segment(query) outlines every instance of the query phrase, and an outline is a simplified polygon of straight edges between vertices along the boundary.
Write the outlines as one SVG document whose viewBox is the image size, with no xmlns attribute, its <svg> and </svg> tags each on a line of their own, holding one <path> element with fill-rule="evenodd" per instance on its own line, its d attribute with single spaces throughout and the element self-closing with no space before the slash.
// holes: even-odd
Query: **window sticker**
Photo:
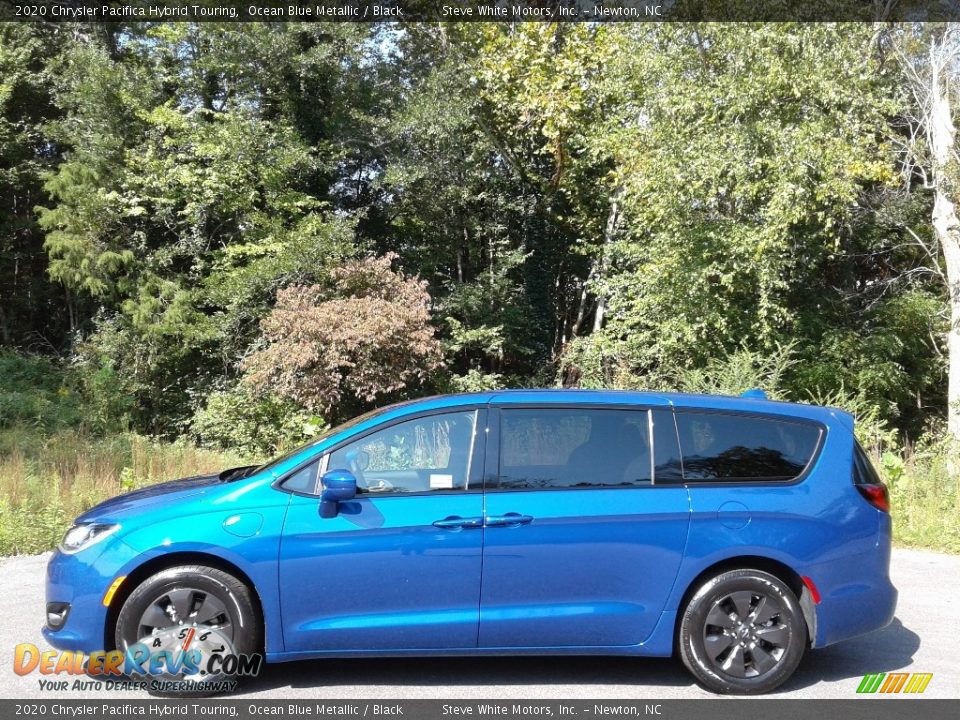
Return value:
<svg viewBox="0 0 960 720">
<path fill-rule="evenodd" d="M 432 489 L 453 489 L 453 474 L 437 474 L 431 473 L 429 477 L 430 487 Z"/>
</svg>

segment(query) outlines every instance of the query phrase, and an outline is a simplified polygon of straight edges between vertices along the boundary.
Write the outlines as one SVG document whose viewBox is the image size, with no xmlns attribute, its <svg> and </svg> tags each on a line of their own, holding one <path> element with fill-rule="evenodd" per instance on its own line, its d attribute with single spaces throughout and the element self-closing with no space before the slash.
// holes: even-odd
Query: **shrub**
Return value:
<svg viewBox="0 0 960 720">
<path fill-rule="evenodd" d="M 209 395 L 204 406 L 195 413 L 190 423 L 191 431 L 200 443 L 207 446 L 233 449 L 246 455 L 268 457 L 299 443 L 320 431 L 324 425 L 323 421 L 292 401 L 268 392 L 256 394 L 246 385 L 241 384 L 227 390 L 214 392 Z"/>
<path fill-rule="evenodd" d="M 772 399 L 786 399 L 787 394 L 784 390 L 784 377 L 795 363 L 795 343 L 784 345 L 778 344 L 772 352 L 757 352 L 743 347 L 728 355 L 710 360 L 701 368 L 679 370 L 676 374 L 676 389 L 687 392 L 729 395 L 739 395 L 750 388 L 762 388 Z"/>
<path fill-rule="evenodd" d="M 74 379 L 62 366 L 44 357 L 0 350 L 0 428 L 23 425 L 47 431 L 78 424 L 81 420 L 81 403 Z"/>
<path fill-rule="evenodd" d="M 249 358 L 244 364 L 251 387 L 274 392 L 328 417 L 343 401 L 369 403 L 381 396 L 399 391 L 409 384 L 425 380 L 430 372 L 442 366 L 442 351 L 430 322 L 430 298 L 424 282 L 390 270 L 394 255 L 351 261 L 331 272 L 331 286 L 295 286 L 279 292 L 276 306 L 261 325 L 269 345 Z"/>
<path fill-rule="evenodd" d="M 887 452 L 881 457 L 872 459 L 890 488 L 894 535 L 899 544 L 931 548 L 960 553 L 960 485 L 948 472 L 949 440 L 945 432 L 934 432 L 925 436 L 913 446 L 908 446 L 900 453 Z"/>
<path fill-rule="evenodd" d="M 477 369 L 471 369 L 461 375 L 454 374 L 450 376 L 445 384 L 444 391 L 459 393 L 488 391 L 501 389 L 506 387 L 504 376 L 499 373 L 485 373 Z"/>
</svg>

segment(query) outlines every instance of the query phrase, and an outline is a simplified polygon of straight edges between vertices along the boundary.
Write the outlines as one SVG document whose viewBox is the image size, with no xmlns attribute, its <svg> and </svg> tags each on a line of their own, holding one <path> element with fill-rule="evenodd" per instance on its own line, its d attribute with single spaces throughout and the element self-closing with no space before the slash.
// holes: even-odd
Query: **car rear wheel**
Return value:
<svg viewBox="0 0 960 720">
<path fill-rule="evenodd" d="M 214 654 L 256 654 L 261 646 L 262 628 L 249 588 L 235 577 L 218 569 L 197 565 L 170 567 L 150 577 L 134 589 L 121 608 L 116 625 L 115 639 L 117 648 L 124 651 L 140 642 L 153 657 L 165 651 L 174 667 L 160 677 L 145 675 L 135 678 L 143 680 L 163 679 L 161 695 L 208 695 L 223 690 L 223 682 L 238 679 L 223 671 L 219 663 L 210 666 L 209 661 Z M 194 660 L 197 672 L 190 672 Z M 185 654 L 192 651 L 189 660 Z"/>
<path fill-rule="evenodd" d="M 771 691 L 787 680 L 799 664 L 807 645 L 807 629 L 799 603 L 790 587 L 775 576 L 759 570 L 739 569 L 725 572 L 707 581 L 698 589 L 685 608 L 680 625 L 678 643 L 682 660 L 688 669 L 701 684 L 714 692 L 732 694 L 758 694 Z"/>
</svg>

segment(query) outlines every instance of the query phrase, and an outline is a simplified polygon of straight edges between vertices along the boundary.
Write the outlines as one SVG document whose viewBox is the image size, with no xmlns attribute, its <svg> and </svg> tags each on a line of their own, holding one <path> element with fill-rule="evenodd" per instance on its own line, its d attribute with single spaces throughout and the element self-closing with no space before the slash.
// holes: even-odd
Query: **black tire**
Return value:
<svg viewBox="0 0 960 720">
<path fill-rule="evenodd" d="M 773 575 L 754 569 L 739 569 L 725 572 L 707 581 L 699 587 L 683 611 L 678 636 L 678 644 L 682 661 L 701 685 L 716 693 L 749 695 L 769 692 L 787 680 L 800 663 L 807 645 L 807 627 L 797 598 L 788 585 Z"/>
<path fill-rule="evenodd" d="M 115 630 L 116 647 L 122 650 L 146 637 L 155 637 L 159 632 L 169 636 L 182 627 L 191 628 L 202 634 L 205 629 L 215 630 L 228 639 L 233 651 L 238 654 L 259 653 L 262 646 L 262 626 L 249 586 L 226 572 L 207 566 L 192 565 L 171 567 L 151 576 L 136 587 L 125 601 L 119 613 Z M 197 696 L 216 694 L 209 686 L 222 680 L 239 680 L 236 676 L 221 673 L 215 676 L 203 676 L 203 682 L 194 687 L 159 693 L 170 696 L 186 695 Z M 177 605 L 188 610 L 178 613 Z"/>
</svg>

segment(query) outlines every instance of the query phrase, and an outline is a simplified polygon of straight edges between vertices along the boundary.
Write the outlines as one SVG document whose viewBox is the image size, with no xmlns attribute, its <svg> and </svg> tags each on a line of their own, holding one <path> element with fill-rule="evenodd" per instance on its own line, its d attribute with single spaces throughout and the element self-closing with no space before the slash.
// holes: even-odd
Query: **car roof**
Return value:
<svg viewBox="0 0 960 720">
<path fill-rule="evenodd" d="M 698 408 L 716 410 L 742 411 L 798 417 L 826 422 L 834 418 L 852 429 L 853 423 L 852 415 L 840 409 L 813 405 L 748 397 L 685 393 L 618 390 L 557 389 L 515 389 L 432 396 L 407 402 L 393 407 L 406 413 L 445 407 L 454 407 L 464 405 L 489 404 L 500 406 L 550 404 L 619 405 L 640 405 L 651 407 Z"/>
</svg>

